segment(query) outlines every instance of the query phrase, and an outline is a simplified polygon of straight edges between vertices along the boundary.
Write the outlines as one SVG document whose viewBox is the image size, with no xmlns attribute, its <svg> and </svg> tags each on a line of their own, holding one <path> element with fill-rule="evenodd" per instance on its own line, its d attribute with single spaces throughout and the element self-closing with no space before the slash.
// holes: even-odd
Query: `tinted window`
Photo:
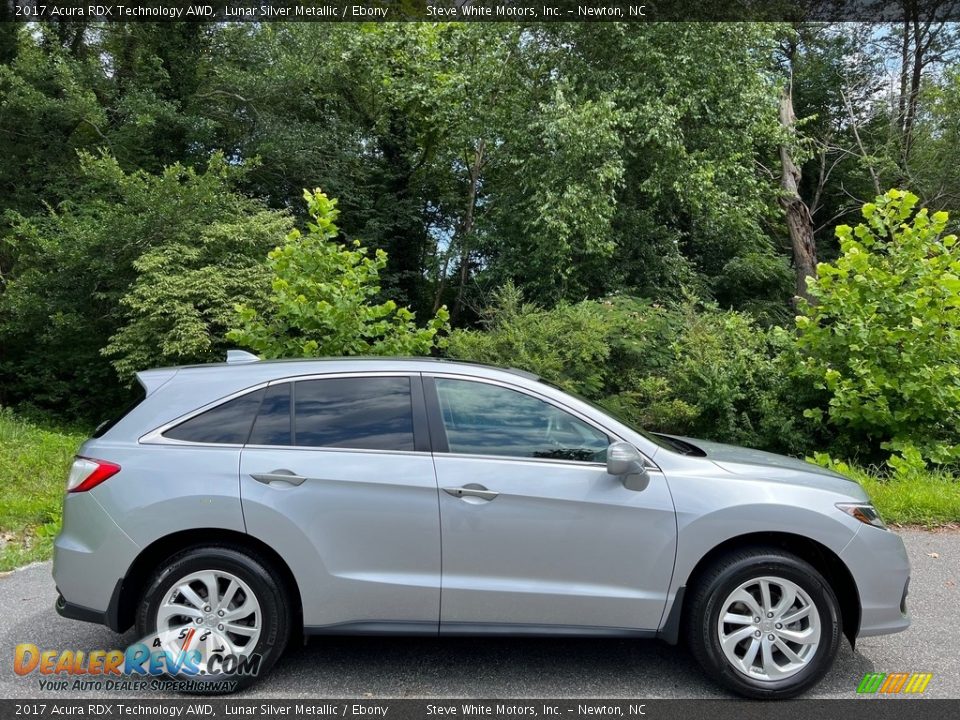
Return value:
<svg viewBox="0 0 960 720">
<path fill-rule="evenodd" d="M 291 445 L 290 382 L 268 387 L 255 422 L 248 443 L 256 445 Z"/>
<path fill-rule="evenodd" d="M 436 384 L 450 452 L 459 453 L 600 462 L 604 462 L 609 439 L 605 434 L 555 406 L 523 393 L 498 386 L 475 382 L 436 378 Z"/>
<path fill-rule="evenodd" d="M 163 433 L 168 438 L 203 443 L 232 444 L 242 444 L 246 442 L 255 416 L 260 405 L 265 390 L 260 389 L 221 404 L 186 421 Z"/>
<path fill-rule="evenodd" d="M 414 450 L 413 421 L 409 377 L 364 377 L 360 378 L 337 378 L 296 382 L 294 391 L 295 413 L 295 443 L 299 446 L 333 447 L 389 450 Z"/>
</svg>

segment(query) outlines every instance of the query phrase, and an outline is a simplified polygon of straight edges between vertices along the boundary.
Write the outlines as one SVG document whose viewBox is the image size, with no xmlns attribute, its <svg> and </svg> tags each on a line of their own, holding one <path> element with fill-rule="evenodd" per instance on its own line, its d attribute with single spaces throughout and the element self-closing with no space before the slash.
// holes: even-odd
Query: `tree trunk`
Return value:
<svg viewBox="0 0 960 720">
<path fill-rule="evenodd" d="M 459 246 L 460 261 L 459 282 L 456 299 L 451 314 L 451 318 L 457 318 L 462 306 L 464 290 L 469 274 L 470 246 L 469 242 L 475 223 L 475 214 L 481 171 L 485 162 L 485 141 L 481 138 L 476 146 L 473 160 L 470 164 L 464 217 L 458 227 L 454 240 Z M 452 243 L 447 253 L 439 286 L 434 299 L 434 314 L 439 308 L 442 295 L 446 282 L 446 274 L 450 258 L 454 249 Z"/>
<path fill-rule="evenodd" d="M 899 89 L 897 119 L 897 128 L 900 133 L 903 133 L 906 116 L 906 101 L 908 89 L 908 84 L 911 29 L 910 21 L 907 12 L 906 6 L 904 6 L 904 16 L 902 28 L 901 47 L 901 64 L 899 76 Z"/>
<path fill-rule="evenodd" d="M 902 147 L 902 162 L 904 170 L 908 169 L 913 142 L 914 128 L 923 69 L 925 60 L 924 56 L 925 32 L 921 29 L 918 16 L 912 19 L 913 28 L 912 37 L 913 44 L 912 59 L 909 74 L 909 84 L 905 106 L 905 114 L 903 124 Z"/>
<path fill-rule="evenodd" d="M 780 204 L 784 211 L 792 247 L 793 260 L 796 276 L 796 299 L 802 298 L 812 303 L 814 300 L 807 290 L 807 277 L 815 275 L 817 260 L 812 218 L 808 208 L 799 194 L 799 185 L 801 178 L 801 171 L 793 161 L 789 145 L 784 141 L 779 149 L 782 168 Z M 795 128 L 796 119 L 793 107 L 791 82 L 786 87 L 781 97 L 779 109 L 779 121 L 791 137 Z"/>
</svg>

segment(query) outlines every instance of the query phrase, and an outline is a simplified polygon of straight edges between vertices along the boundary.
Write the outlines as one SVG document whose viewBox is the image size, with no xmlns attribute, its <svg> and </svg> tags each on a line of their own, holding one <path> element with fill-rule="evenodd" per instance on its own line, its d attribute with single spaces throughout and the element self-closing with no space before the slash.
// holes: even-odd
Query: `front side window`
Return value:
<svg viewBox="0 0 960 720">
<path fill-rule="evenodd" d="M 551 404 L 521 392 L 486 383 L 442 378 L 436 378 L 436 384 L 449 451 L 455 453 L 594 462 L 604 462 L 610 440 L 606 434 Z"/>
<path fill-rule="evenodd" d="M 228 401 L 189 419 L 164 432 L 163 436 L 170 439 L 209 444 L 234 444 L 238 445 L 246 443 L 253 422 L 264 394 L 265 389 L 261 388 Z"/>
<path fill-rule="evenodd" d="M 406 377 L 353 377 L 298 381 L 294 387 L 294 443 L 299 446 L 405 451 L 415 450 L 410 379 Z"/>
</svg>

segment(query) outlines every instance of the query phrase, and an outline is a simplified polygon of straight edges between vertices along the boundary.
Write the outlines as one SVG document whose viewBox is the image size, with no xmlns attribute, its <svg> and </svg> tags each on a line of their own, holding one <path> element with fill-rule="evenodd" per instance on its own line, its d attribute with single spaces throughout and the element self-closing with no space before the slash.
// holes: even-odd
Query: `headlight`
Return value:
<svg viewBox="0 0 960 720">
<path fill-rule="evenodd" d="M 859 521 L 881 529 L 887 529 L 885 524 L 872 504 L 866 503 L 837 503 L 836 507 Z"/>
</svg>

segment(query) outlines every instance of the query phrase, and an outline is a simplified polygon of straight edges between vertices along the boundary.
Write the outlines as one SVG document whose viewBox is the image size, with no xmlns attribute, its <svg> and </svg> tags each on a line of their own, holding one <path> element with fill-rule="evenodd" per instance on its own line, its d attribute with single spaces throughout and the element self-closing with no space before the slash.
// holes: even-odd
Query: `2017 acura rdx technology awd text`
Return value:
<svg viewBox="0 0 960 720">
<path fill-rule="evenodd" d="M 801 460 L 704 441 L 643 432 L 525 372 L 429 359 L 337 359 L 264 362 L 242 351 L 231 351 L 225 364 L 148 370 L 139 374 L 145 399 L 83 444 L 71 470 L 53 565 L 60 615 L 165 638 L 176 648 L 261 657 L 261 676 L 295 637 L 330 634 L 602 636 L 686 640 L 703 668 L 721 684 L 742 695 L 764 698 L 795 696 L 814 685 L 830 668 L 842 640 L 905 630 L 909 561 L 901 539 L 886 528 L 859 484 Z"/>
</svg>

